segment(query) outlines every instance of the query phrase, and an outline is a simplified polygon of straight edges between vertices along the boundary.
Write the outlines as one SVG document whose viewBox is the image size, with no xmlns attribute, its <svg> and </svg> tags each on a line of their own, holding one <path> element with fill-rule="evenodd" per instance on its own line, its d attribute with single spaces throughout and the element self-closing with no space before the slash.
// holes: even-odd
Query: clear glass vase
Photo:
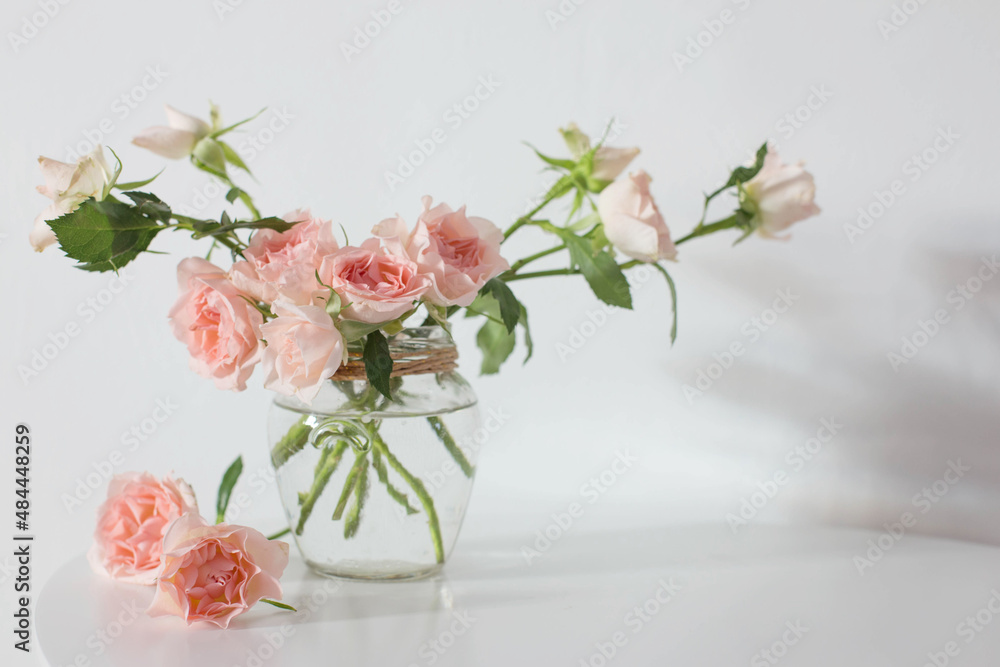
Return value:
<svg viewBox="0 0 1000 667">
<path fill-rule="evenodd" d="M 310 405 L 293 397 L 279 396 L 274 400 L 269 420 L 269 442 L 279 490 L 291 532 L 304 559 L 312 569 L 323 575 L 359 579 L 407 579 L 431 575 L 440 569 L 455 545 L 471 494 L 477 448 L 473 442 L 480 425 L 476 396 L 467 382 L 454 370 L 421 362 L 432 356 L 454 352 L 454 343 L 440 326 L 405 329 L 388 341 L 396 369 L 407 373 L 391 378 L 392 401 L 384 397 L 364 380 L 329 380 Z"/>
</svg>

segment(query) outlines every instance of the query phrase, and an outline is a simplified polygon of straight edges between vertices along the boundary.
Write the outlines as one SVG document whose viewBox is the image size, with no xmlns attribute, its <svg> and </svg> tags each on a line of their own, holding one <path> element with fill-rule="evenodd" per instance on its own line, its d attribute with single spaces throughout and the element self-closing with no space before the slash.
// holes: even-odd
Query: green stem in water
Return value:
<svg viewBox="0 0 1000 667">
<path fill-rule="evenodd" d="M 409 499 L 406 494 L 397 489 L 389 480 L 386 466 L 379 449 L 372 449 L 372 467 L 376 470 L 377 478 L 385 487 L 389 496 L 403 507 L 407 515 L 417 514 L 418 510 L 411 506 Z"/>
<path fill-rule="evenodd" d="M 354 502 L 351 508 L 348 512 L 344 527 L 344 535 L 345 539 L 350 539 L 356 535 L 359 525 L 362 511 L 368 492 L 367 457 L 367 453 L 361 457 L 362 465 L 358 472 L 357 479 L 354 486 Z"/>
<path fill-rule="evenodd" d="M 303 449 L 307 442 L 312 428 L 306 424 L 309 416 L 302 416 L 289 430 L 275 446 L 272 450 L 271 455 L 272 464 L 276 470 L 284 465 L 291 457 Z"/>
<path fill-rule="evenodd" d="M 346 440 L 341 440 L 333 447 L 326 447 L 322 452 L 312 487 L 302 500 L 302 505 L 297 525 L 295 529 L 296 535 L 301 535 L 304 529 L 304 525 L 310 516 L 315 505 L 338 466 L 348 444 Z"/>
<path fill-rule="evenodd" d="M 428 516 L 428 522 L 436 557 L 437 563 L 444 563 L 444 554 L 440 526 L 433 500 L 421 481 L 406 469 L 390 451 L 378 432 L 374 430 L 372 434 L 372 443 L 389 464 L 404 480 L 414 491 Z"/>
<path fill-rule="evenodd" d="M 355 462 L 350 471 L 346 480 L 339 500 L 333 514 L 332 519 L 337 520 L 341 519 L 351 494 L 363 473 L 366 468 L 367 462 L 367 452 L 357 452 Z"/>
<path fill-rule="evenodd" d="M 439 416 L 427 417 L 428 422 L 438 438 L 461 469 L 465 476 L 471 478 L 474 474 L 474 468 L 455 441 L 444 423 Z"/>
</svg>

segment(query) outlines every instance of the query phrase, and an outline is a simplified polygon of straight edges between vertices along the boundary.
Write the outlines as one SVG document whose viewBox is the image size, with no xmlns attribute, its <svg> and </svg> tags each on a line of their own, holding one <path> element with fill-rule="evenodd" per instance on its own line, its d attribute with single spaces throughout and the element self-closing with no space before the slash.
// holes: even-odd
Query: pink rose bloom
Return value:
<svg viewBox="0 0 1000 667">
<path fill-rule="evenodd" d="M 178 265 L 178 280 L 180 295 L 169 315 L 175 337 L 187 345 L 190 356 L 190 367 L 200 375 L 213 379 L 218 388 L 241 391 L 246 388 L 246 383 L 261 355 L 260 329 L 263 319 L 261 313 L 248 302 L 220 268 L 201 258 L 187 258 Z"/>
<path fill-rule="evenodd" d="M 455 212 L 445 203 L 431 208 L 432 197 L 426 196 L 422 199 L 424 209 L 412 233 L 408 233 L 402 218 L 384 220 L 372 232 L 384 240 L 391 251 L 399 253 L 404 250 L 417 264 L 421 272 L 430 278 L 431 286 L 426 298 L 429 302 L 441 306 L 459 305 L 465 307 L 473 302 L 482 286 L 489 280 L 509 269 L 509 264 L 499 253 L 504 234 L 492 223 L 485 219 L 466 216 L 464 206 Z"/>
<path fill-rule="evenodd" d="M 650 193 L 649 186 L 652 178 L 644 171 L 639 171 L 609 185 L 601 193 L 598 200 L 598 212 L 604 226 L 605 235 L 615 248 L 631 258 L 646 262 L 655 262 L 662 259 L 675 259 L 677 252 L 664 219 Z"/>
<path fill-rule="evenodd" d="M 324 257 L 336 251 L 339 246 L 333 234 L 331 222 L 312 217 L 308 210 L 298 210 L 282 216 L 286 222 L 299 222 L 286 232 L 264 229 L 256 231 L 252 237 L 249 246 L 243 253 L 245 260 L 235 263 L 230 272 L 230 278 L 239 289 L 259 300 L 269 304 L 280 298 L 300 304 L 310 304 L 313 295 L 320 287 L 315 277 Z"/>
<path fill-rule="evenodd" d="M 279 301 L 273 304 L 272 309 L 277 317 L 261 326 L 261 333 L 267 345 L 263 353 L 262 364 L 266 377 L 264 387 L 286 395 L 296 395 L 306 403 L 311 403 L 325 381 L 335 373 L 342 362 L 345 350 L 344 340 L 330 316 L 323 307 L 315 306 L 299 306 Z"/>
<path fill-rule="evenodd" d="M 333 288 L 341 298 L 345 307 L 341 313 L 344 318 L 369 323 L 383 323 L 395 320 L 414 307 L 414 302 L 418 300 L 427 292 L 431 285 L 430 279 L 420 273 L 416 264 L 404 255 L 392 253 L 380 246 L 379 239 L 367 239 L 360 247 L 347 246 L 325 258 L 319 272 L 323 283 Z"/>
<path fill-rule="evenodd" d="M 168 476 L 161 481 L 148 473 L 131 472 L 115 476 L 109 484 L 107 499 L 100 508 L 94 543 L 88 554 L 88 560 L 95 571 L 125 582 L 148 585 L 154 584 L 160 565 L 164 532 L 172 521 L 189 512 L 197 512 L 197 504 L 191 487 L 183 481 Z"/>
<path fill-rule="evenodd" d="M 56 235 L 47 223 L 77 209 L 83 201 L 91 197 L 101 201 L 104 196 L 104 191 L 110 182 L 113 172 L 106 162 L 102 146 L 98 145 L 92 152 L 79 159 L 76 164 L 70 164 L 40 156 L 38 160 L 46 185 L 36 187 L 38 192 L 52 200 L 51 204 L 36 217 L 29 239 L 33 248 L 39 252 L 56 242 Z"/>
<path fill-rule="evenodd" d="M 173 615 L 184 619 L 189 625 L 198 621 L 213 623 L 222 628 L 227 628 L 232 619 L 248 610 L 262 598 L 280 599 L 282 592 L 279 580 L 288 563 L 288 543 L 269 540 L 261 533 L 251 528 L 227 524 L 209 525 L 197 513 L 188 513 L 176 520 L 169 528 L 163 542 L 162 570 L 158 578 L 156 592 L 147 613 L 151 616 Z"/>
<path fill-rule="evenodd" d="M 788 238 L 777 236 L 796 222 L 821 213 L 819 207 L 814 203 L 815 187 L 813 176 L 804 169 L 802 162 L 790 165 L 782 164 L 780 157 L 775 150 L 769 147 L 761 171 L 744 185 L 745 204 L 752 203 L 747 209 L 757 210 L 754 219 L 759 234 L 768 238 Z"/>
</svg>

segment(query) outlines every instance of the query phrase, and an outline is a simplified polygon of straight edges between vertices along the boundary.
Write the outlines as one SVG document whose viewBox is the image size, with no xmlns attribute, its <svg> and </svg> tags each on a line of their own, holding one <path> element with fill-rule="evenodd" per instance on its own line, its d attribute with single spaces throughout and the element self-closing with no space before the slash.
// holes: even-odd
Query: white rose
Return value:
<svg viewBox="0 0 1000 667">
<path fill-rule="evenodd" d="M 761 171 L 744 185 L 744 208 L 755 212 L 753 220 L 758 232 L 763 236 L 769 238 L 778 238 L 778 234 L 797 222 L 820 213 L 819 207 L 814 203 L 815 185 L 813 176 L 804 169 L 802 162 L 790 165 L 782 164 L 780 157 L 775 150 L 769 147 Z"/>
<path fill-rule="evenodd" d="M 605 235 L 614 246 L 627 256 L 646 262 L 655 262 L 661 259 L 675 259 L 677 250 L 670 236 L 669 230 L 649 191 L 650 176 L 645 172 L 639 171 L 608 185 L 601 193 L 598 200 L 598 212 L 604 226 Z"/>
<path fill-rule="evenodd" d="M 211 127 L 200 119 L 181 112 L 165 104 L 168 126 L 156 126 L 144 129 L 133 138 L 133 143 L 169 159 L 180 159 L 190 155 L 199 141 L 211 132 Z"/>
<path fill-rule="evenodd" d="M 78 208 L 81 203 L 91 197 L 102 201 L 107 187 L 113 177 L 113 172 L 108 166 L 104 156 L 102 146 L 98 145 L 91 153 L 79 159 L 76 164 L 70 164 L 44 157 L 39 157 L 39 164 L 46 184 L 38 187 L 38 191 L 53 201 L 35 220 L 29 239 L 34 249 L 39 252 L 56 242 L 56 236 L 47 223 Z"/>
</svg>

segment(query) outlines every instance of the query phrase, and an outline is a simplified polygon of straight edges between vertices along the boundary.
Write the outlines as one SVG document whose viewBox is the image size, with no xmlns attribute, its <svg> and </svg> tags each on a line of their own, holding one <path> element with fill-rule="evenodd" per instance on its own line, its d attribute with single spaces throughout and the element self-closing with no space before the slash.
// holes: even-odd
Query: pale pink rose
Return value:
<svg viewBox="0 0 1000 667">
<path fill-rule="evenodd" d="M 645 171 L 639 171 L 611 184 L 602 191 L 598 200 L 598 212 L 604 226 L 605 235 L 615 248 L 631 258 L 646 262 L 655 262 L 662 259 L 675 259 L 677 252 L 664 219 L 650 193 L 649 186 L 651 179 Z"/>
<path fill-rule="evenodd" d="M 211 127 L 202 120 L 176 110 L 165 104 L 168 126 L 156 126 L 144 129 L 137 135 L 132 140 L 135 145 L 145 148 L 163 157 L 170 159 L 180 159 L 190 155 L 199 141 L 211 132 Z"/>
<path fill-rule="evenodd" d="M 424 209 L 412 233 L 408 233 L 402 218 L 387 219 L 375 226 L 373 233 L 384 241 L 391 252 L 398 253 L 403 251 L 416 262 L 421 272 L 430 278 L 431 284 L 425 300 L 440 306 L 468 306 L 474 301 L 480 289 L 487 281 L 509 269 L 509 264 L 499 253 L 504 234 L 492 223 L 482 218 L 466 217 L 465 206 L 454 212 L 446 203 L 431 208 L 432 198 L 426 195 L 422 200 Z"/>
<path fill-rule="evenodd" d="M 286 395 L 295 395 L 306 403 L 311 403 L 325 381 L 337 371 L 344 357 L 345 342 L 330 316 L 323 307 L 315 306 L 300 306 L 279 301 L 273 304 L 272 311 L 278 316 L 261 327 L 261 333 L 267 345 L 263 353 L 262 364 L 266 376 L 264 387 Z"/>
<path fill-rule="evenodd" d="M 213 379 L 218 388 L 241 391 L 246 388 L 246 383 L 261 355 L 260 328 L 263 318 L 260 312 L 249 303 L 221 269 L 201 258 L 187 258 L 178 265 L 179 298 L 169 313 L 173 332 L 176 338 L 188 346 L 191 369 L 205 377 Z"/>
<path fill-rule="evenodd" d="M 148 473 L 130 472 L 114 476 L 109 484 L 107 498 L 99 510 L 94 543 L 88 554 L 88 560 L 95 571 L 125 582 L 148 585 L 154 584 L 160 567 L 164 533 L 170 523 L 185 513 L 198 511 L 193 491 L 187 483 L 168 476 L 161 481 Z"/>
<path fill-rule="evenodd" d="M 431 285 L 430 279 L 419 271 L 416 263 L 401 254 L 395 254 L 380 246 L 379 238 L 367 239 L 360 247 L 347 246 L 326 257 L 323 262 L 319 272 L 322 282 L 335 290 L 341 298 L 345 307 L 340 314 L 346 319 L 369 323 L 383 323 L 395 320 L 414 307 L 414 302 L 418 300 L 427 292 Z"/>
<path fill-rule="evenodd" d="M 789 165 L 783 164 L 777 152 L 769 147 L 761 171 L 744 185 L 745 204 L 751 203 L 750 209 L 757 211 L 754 220 L 757 230 L 762 236 L 770 238 L 788 238 L 777 235 L 795 223 L 820 213 L 819 207 L 814 203 L 815 183 L 812 175 L 805 170 L 802 162 Z"/>
<path fill-rule="evenodd" d="M 176 520 L 169 528 L 163 542 L 162 569 L 157 580 L 156 592 L 147 613 L 151 616 L 173 615 L 183 618 L 189 625 L 202 620 L 226 629 L 232 619 L 248 610 L 263 598 L 280 599 L 283 593 L 279 581 L 288 563 L 288 543 L 270 540 L 252 528 L 225 524 L 209 525 L 196 513 L 188 513 Z"/>
<path fill-rule="evenodd" d="M 339 247 L 332 230 L 332 222 L 312 217 L 308 210 L 298 210 L 282 216 L 286 222 L 298 222 L 285 233 L 263 228 L 255 232 L 248 247 L 243 253 L 245 261 L 236 262 L 230 271 L 230 278 L 239 289 L 259 300 L 269 304 L 280 298 L 297 304 L 306 305 L 311 303 L 312 297 L 320 287 L 316 279 L 316 273 L 326 256 L 336 251 Z"/>
<path fill-rule="evenodd" d="M 78 208 L 81 203 L 91 197 L 101 201 L 104 197 L 105 191 L 113 176 L 113 172 L 109 167 L 105 159 L 102 146 L 98 145 L 92 152 L 79 159 L 76 164 L 69 164 L 41 156 L 38 160 L 46 185 L 36 187 L 38 191 L 53 201 L 35 220 L 29 239 L 34 249 L 40 252 L 57 241 L 56 236 L 47 223 Z"/>
<path fill-rule="evenodd" d="M 619 148 L 602 145 L 594 152 L 594 169 L 592 173 L 593 178 L 605 181 L 612 181 L 619 176 L 641 151 L 638 147 Z M 591 150 L 591 142 L 589 137 L 579 129 L 575 123 L 570 123 L 566 129 L 562 129 L 561 132 L 575 160 L 579 160 L 584 154 Z"/>
</svg>

